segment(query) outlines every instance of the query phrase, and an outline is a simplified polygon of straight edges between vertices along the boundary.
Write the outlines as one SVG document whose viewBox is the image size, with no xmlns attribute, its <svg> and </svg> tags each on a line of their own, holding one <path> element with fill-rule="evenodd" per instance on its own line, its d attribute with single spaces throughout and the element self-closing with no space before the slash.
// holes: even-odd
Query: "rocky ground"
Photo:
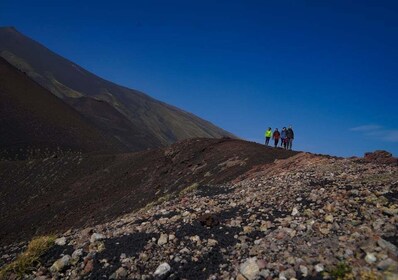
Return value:
<svg viewBox="0 0 398 280">
<path fill-rule="evenodd" d="M 120 216 L 137 210 L 150 203 L 171 195 L 193 184 L 206 184 L 217 185 L 227 183 L 250 170 L 255 166 L 271 163 L 276 159 L 284 159 L 296 155 L 297 152 L 271 148 L 266 146 L 236 139 L 209 139 L 201 138 L 182 141 L 165 148 L 134 153 L 100 155 L 73 153 L 39 159 L 19 161 L 0 161 L 0 246 L 19 241 L 28 240 L 37 235 L 63 232 L 71 228 L 80 228 L 111 221 Z"/>
<path fill-rule="evenodd" d="M 40 258 L 40 264 L 24 277 L 31 279 L 257 279 L 398 279 L 398 168 L 394 162 L 390 165 L 355 159 L 342 159 L 323 157 L 302 153 L 288 159 L 258 166 L 228 185 L 201 185 L 189 188 L 176 195 L 133 213 L 127 214 L 111 222 L 79 230 L 71 230 L 59 236 L 52 248 Z M 25 242 L 2 247 L 1 252 L 2 263 L 10 263 L 25 246 Z"/>
</svg>

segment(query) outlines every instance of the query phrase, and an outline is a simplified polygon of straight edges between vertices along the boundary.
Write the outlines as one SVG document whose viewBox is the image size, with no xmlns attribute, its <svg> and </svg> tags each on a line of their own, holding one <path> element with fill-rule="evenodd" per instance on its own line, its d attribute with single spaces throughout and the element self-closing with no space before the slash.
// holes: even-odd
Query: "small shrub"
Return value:
<svg viewBox="0 0 398 280">
<path fill-rule="evenodd" d="M 0 272 L 0 279 L 6 279 L 8 274 L 12 272 L 17 274 L 21 278 L 29 271 L 33 269 L 35 265 L 39 262 L 39 257 L 42 255 L 50 248 L 54 245 L 55 236 L 41 236 L 32 239 L 28 245 L 28 247 L 25 252 L 24 252 L 13 262 L 3 267 Z"/>
<path fill-rule="evenodd" d="M 193 184 L 180 191 L 179 195 L 182 196 L 183 196 L 189 193 L 197 190 L 199 186 L 199 183 L 193 183 Z"/>
<path fill-rule="evenodd" d="M 330 270 L 328 273 L 332 279 L 341 280 L 353 280 L 355 279 L 352 273 L 352 270 L 350 266 L 343 262 L 342 262 L 338 264 L 337 265 L 337 266 Z"/>
</svg>

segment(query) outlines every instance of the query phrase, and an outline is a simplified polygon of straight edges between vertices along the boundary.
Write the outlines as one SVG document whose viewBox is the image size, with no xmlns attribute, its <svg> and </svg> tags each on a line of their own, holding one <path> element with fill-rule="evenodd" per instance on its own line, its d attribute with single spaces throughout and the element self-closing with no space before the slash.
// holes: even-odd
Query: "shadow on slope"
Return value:
<svg viewBox="0 0 398 280">
<path fill-rule="evenodd" d="M 97 129 L 76 111 L 52 94 L 30 79 L 23 73 L 19 71 L 2 58 L 0 58 L 0 157 L 7 158 L 25 158 L 39 154 L 70 151 L 93 152 L 120 152 L 127 149 Z"/>
</svg>

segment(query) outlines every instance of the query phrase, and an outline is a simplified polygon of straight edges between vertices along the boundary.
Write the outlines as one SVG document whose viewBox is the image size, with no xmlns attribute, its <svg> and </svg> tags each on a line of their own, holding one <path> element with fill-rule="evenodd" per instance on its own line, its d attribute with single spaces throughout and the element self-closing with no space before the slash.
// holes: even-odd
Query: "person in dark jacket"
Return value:
<svg viewBox="0 0 398 280">
<path fill-rule="evenodd" d="M 274 141 L 274 146 L 276 149 L 279 141 L 280 135 L 280 131 L 279 133 L 278 129 L 277 127 L 273 133 L 273 136 L 272 137 Z"/>
<path fill-rule="evenodd" d="M 289 127 L 286 132 L 287 144 L 287 149 L 292 150 L 292 144 L 294 137 L 294 132 L 291 125 L 290 127 L 289 125 Z"/>
<path fill-rule="evenodd" d="M 285 142 L 286 136 L 286 127 L 283 127 L 283 128 L 280 134 L 281 143 L 281 147 L 284 146 L 282 147 L 286 148 L 286 140 Z"/>
</svg>

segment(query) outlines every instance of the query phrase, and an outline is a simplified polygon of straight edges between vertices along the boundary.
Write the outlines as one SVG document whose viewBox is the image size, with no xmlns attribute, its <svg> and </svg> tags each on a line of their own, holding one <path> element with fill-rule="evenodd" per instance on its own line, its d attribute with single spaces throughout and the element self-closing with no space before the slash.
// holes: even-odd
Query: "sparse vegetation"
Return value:
<svg viewBox="0 0 398 280">
<path fill-rule="evenodd" d="M 379 272 L 377 272 L 370 270 L 372 271 L 364 271 L 360 272 L 360 280 L 379 280 L 383 279 Z"/>
<path fill-rule="evenodd" d="M 355 279 L 353 274 L 352 273 L 352 268 L 347 264 L 343 262 L 340 262 L 337 266 L 329 270 L 328 273 L 332 279 L 339 280 L 353 280 Z"/>
<path fill-rule="evenodd" d="M 44 254 L 47 250 L 53 246 L 55 240 L 55 236 L 41 236 L 32 239 L 28 245 L 26 251 L 21 254 L 15 261 L 3 267 L 0 271 L 0 279 L 7 279 L 7 276 L 11 273 L 17 274 L 20 278 L 29 271 L 33 269 L 35 265 L 39 262 L 39 257 Z"/>
<path fill-rule="evenodd" d="M 180 191 L 179 194 L 181 196 L 183 196 L 187 194 L 197 190 L 199 186 L 199 183 L 196 182 Z"/>
</svg>

